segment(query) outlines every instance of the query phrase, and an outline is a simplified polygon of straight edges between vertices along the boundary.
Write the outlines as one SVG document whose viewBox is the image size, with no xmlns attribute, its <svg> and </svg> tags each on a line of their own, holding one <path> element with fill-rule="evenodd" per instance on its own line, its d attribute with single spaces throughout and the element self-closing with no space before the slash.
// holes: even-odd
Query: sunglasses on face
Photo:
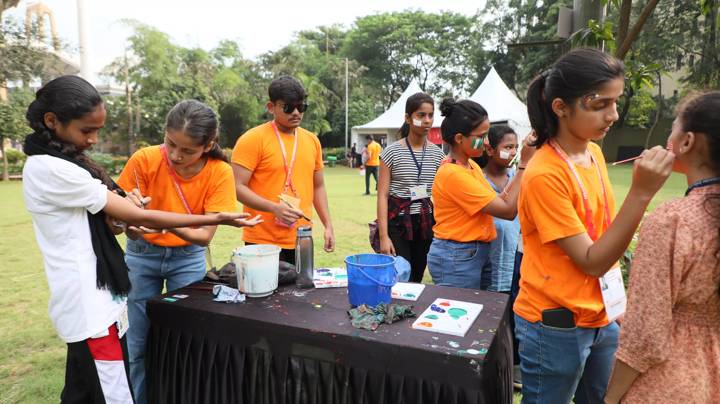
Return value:
<svg viewBox="0 0 720 404">
<path fill-rule="evenodd" d="M 296 108 L 300 113 L 304 113 L 307 109 L 308 108 L 308 104 L 307 102 L 303 102 L 301 103 L 291 104 L 287 104 L 287 103 L 282 106 L 282 109 L 284 113 L 289 114 L 293 113 Z"/>
</svg>

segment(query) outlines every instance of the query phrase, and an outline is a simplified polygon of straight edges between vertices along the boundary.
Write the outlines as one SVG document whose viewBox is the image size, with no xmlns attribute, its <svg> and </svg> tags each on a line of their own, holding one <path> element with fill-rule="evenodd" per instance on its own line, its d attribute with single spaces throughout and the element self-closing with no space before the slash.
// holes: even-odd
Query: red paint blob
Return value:
<svg viewBox="0 0 720 404">
<path fill-rule="evenodd" d="M 450 303 L 448 302 L 440 302 L 439 305 L 442 306 L 449 307 L 450 305 Z"/>
</svg>

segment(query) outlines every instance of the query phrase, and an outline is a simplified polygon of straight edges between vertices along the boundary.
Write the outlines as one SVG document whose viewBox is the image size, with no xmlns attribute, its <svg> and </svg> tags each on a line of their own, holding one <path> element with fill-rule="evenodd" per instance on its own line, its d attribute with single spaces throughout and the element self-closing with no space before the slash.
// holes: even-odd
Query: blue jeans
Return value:
<svg viewBox="0 0 720 404">
<path fill-rule="evenodd" d="M 522 375 L 522 403 L 555 404 L 569 403 L 572 398 L 576 404 L 603 403 L 619 338 L 619 326 L 614 322 L 599 328 L 576 328 L 564 329 L 546 326 L 540 322 L 532 323 L 515 314 L 515 329 L 519 345 L 520 364 Z"/>
<path fill-rule="evenodd" d="M 435 285 L 448 286 L 475 289 L 479 289 L 481 284 L 482 269 L 489 259 L 490 243 L 477 241 L 471 242 L 459 242 L 434 238 L 428 253 L 428 268 Z"/>
<path fill-rule="evenodd" d="M 178 289 L 203 279 L 206 273 L 205 256 L 205 248 L 197 245 L 192 245 L 181 247 L 162 247 L 151 244 L 141 238 L 137 240 L 127 239 L 125 259 L 129 269 L 129 276 L 132 286 L 128 298 L 128 313 L 130 325 L 127 334 L 127 340 L 130 368 L 130 378 L 136 404 L 145 404 L 147 400 L 145 389 L 145 359 L 146 341 L 149 325 L 146 313 L 146 300 L 162 293 L 165 280 L 168 292 Z"/>
</svg>

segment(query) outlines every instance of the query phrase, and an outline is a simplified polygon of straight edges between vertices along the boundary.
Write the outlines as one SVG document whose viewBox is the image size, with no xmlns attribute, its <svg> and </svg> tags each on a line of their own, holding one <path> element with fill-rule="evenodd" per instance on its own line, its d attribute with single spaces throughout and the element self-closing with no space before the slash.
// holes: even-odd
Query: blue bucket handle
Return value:
<svg viewBox="0 0 720 404">
<path fill-rule="evenodd" d="M 363 269 L 358 266 L 355 268 L 360 271 L 364 276 L 377 284 L 381 286 L 386 287 L 392 288 L 395 284 L 397 282 L 395 282 L 391 284 L 386 284 L 372 277 L 366 273 Z M 393 266 L 393 270 L 395 273 L 395 278 L 397 278 L 397 271 Z"/>
</svg>

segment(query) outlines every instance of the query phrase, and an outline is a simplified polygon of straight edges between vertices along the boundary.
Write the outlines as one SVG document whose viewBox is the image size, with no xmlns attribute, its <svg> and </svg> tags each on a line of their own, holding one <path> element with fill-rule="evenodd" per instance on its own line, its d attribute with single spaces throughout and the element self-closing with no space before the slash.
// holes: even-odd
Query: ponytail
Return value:
<svg viewBox="0 0 720 404">
<path fill-rule="evenodd" d="M 527 107 L 529 119 L 537 138 L 531 146 L 540 147 L 556 134 L 559 126 L 558 118 L 551 109 L 551 99 L 548 103 L 544 93 L 547 78 L 550 74 L 550 70 L 547 70 L 533 80 L 528 88 L 527 95 Z"/>
<path fill-rule="evenodd" d="M 620 60 L 600 50 L 592 48 L 577 48 L 564 55 L 556 61 L 552 67 L 536 77 L 530 85 L 527 92 L 527 107 L 530 123 L 537 136 L 533 146 L 540 147 L 551 138 L 557 135 L 559 128 L 559 120 L 552 108 L 552 101 L 559 98 L 569 106 L 580 98 L 589 95 L 611 80 L 624 78 L 624 65 Z"/>
<path fill-rule="evenodd" d="M 410 129 L 408 124 L 406 123 L 408 122 L 404 122 L 400 129 L 397 131 L 399 138 L 405 138 L 409 135 L 409 131 Z"/>
<path fill-rule="evenodd" d="M 677 115 L 682 126 L 682 132 L 693 132 L 698 136 L 704 136 L 707 144 L 709 161 L 706 162 L 716 175 L 720 174 L 720 116 L 718 112 L 720 108 L 720 90 L 694 93 L 684 98 L 677 107 Z M 704 203 L 704 207 L 707 213 L 714 217 L 720 223 L 720 194 L 709 194 Z M 716 258 L 720 261 L 720 244 L 715 251 Z M 719 236 L 720 234 L 720 226 L 717 226 Z"/>
<path fill-rule="evenodd" d="M 205 155 L 210 158 L 223 161 L 227 163 L 229 163 L 230 162 L 228 158 L 228 157 L 220 146 L 216 138 L 216 141 L 214 142 L 212 147 Z"/>
</svg>

